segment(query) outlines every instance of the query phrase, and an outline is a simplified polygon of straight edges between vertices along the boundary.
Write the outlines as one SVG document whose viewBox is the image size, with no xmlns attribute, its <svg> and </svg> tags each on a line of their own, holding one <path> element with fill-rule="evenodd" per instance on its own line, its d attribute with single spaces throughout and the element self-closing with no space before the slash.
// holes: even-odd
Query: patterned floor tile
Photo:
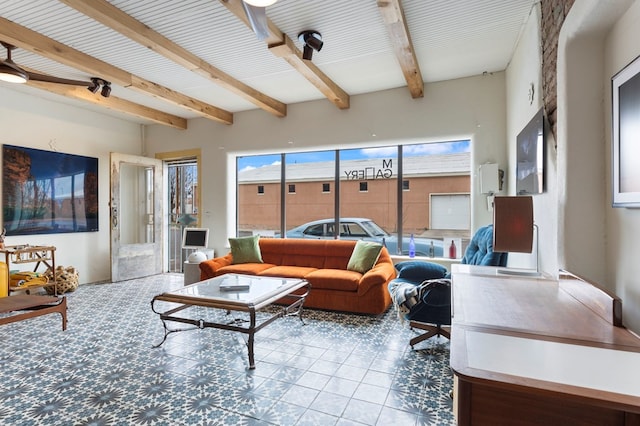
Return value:
<svg viewBox="0 0 640 426">
<path fill-rule="evenodd" d="M 151 309 L 150 301 L 156 294 L 182 287 L 184 278 L 179 274 L 165 274 L 119 283 L 85 284 L 68 295 L 68 330 L 59 330 L 59 317 L 48 315 L 0 327 L 0 425 L 94 425 L 98 426 L 129 425 L 262 425 L 450 425 L 454 424 L 450 394 L 453 380 L 448 364 L 449 343 L 445 338 L 427 340 L 412 350 L 407 342 L 417 334 L 400 322 L 392 310 L 380 316 L 355 315 L 307 309 L 304 314 L 305 326 L 295 317 L 281 318 L 255 335 L 256 370 L 249 370 L 246 342 L 243 336 L 228 331 L 209 329 L 170 333 L 162 345 L 154 348 L 166 337 L 163 324 Z M 195 307 L 188 314 L 209 320 L 230 320 L 226 312 Z"/>
</svg>

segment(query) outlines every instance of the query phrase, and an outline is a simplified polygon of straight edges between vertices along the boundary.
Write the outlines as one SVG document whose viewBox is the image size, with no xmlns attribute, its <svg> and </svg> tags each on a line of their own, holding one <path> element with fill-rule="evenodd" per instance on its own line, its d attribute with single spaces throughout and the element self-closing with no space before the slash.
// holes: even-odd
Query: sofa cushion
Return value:
<svg viewBox="0 0 640 426">
<path fill-rule="evenodd" d="M 306 275 L 305 278 L 311 285 L 312 291 L 315 289 L 335 290 L 346 291 L 357 291 L 362 274 L 358 272 L 338 269 L 319 269 Z"/>
<path fill-rule="evenodd" d="M 259 241 L 259 235 L 235 238 L 228 238 L 229 241 L 234 264 L 253 263 L 261 263 L 263 262 L 258 241 Z"/>
<path fill-rule="evenodd" d="M 316 270 L 317 269 L 312 267 L 292 266 L 288 266 L 274 266 L 260 272 L 259 275 L 266 276 L 278 277 L 299 278 L 304 278 L 308 274 Z"/>
<path fill-rule="evenodd" d="M 221 267 L 217 270 L 216 275 L 220 275 L 228 273 L 244 274 L 253 275 L 258 275 L 263 271 L 273 267 L 276 265 L 264 263 L 244 263 L 242 264 L 233 264 Z"/>
<path fill-rule="evenodd" d="M 398 272 L 397 279 L 405 280 L 410 282 L 419 283 L 425 280 L 442 278 L 446 276 L 448 270 L 443 266 L 436 263 L 425 261 L 416 260 L 412 261 L 406 261 L 396 264 L 395 267 Z"/>
<path fill-rule="evenodd" d="M 379 243 L 375 242 L 359 240 L 356 244 L 348 263 L 347 268 L 350 271 L 360 272 L 360 273 L 364 274 L 374 266 L 378 259 L 383 246 Z"/>
</svg>

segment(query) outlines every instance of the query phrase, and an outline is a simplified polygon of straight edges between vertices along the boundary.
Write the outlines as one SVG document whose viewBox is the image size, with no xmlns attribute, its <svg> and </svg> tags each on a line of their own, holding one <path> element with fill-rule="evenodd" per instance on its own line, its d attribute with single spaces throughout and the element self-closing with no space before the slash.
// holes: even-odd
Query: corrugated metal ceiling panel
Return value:
<svg viewBox="0 0 640 426">
<path fill-rule="evenodd" d="M 282 102 L 292 103 L 324 98 L 321 93 L 285 61 L 272 55 L 261 41 L 217 0 L 110 0 L 111 4 L 233 77 Z M 426 82 L 457 78 L 506 69 L 520 33 L 536 0 L 402 0 L 406 18 L 422 73 Z M 321 32 L 325 44 L 322 50 L 313 54 L 313 61 L 324 73 L 349 94 L 368 93 L 407 85 L 394 53 L 376 1 L 325 0 L 321 1 L 281 0 L 266 10 L 270 19 L 302 49 L 297 33 L 311 29 Z M 216 85 L 209 80 L 189 71 L 156 53 L 55 0 L 33 0 L 28 2 L 0 0 L 0 13 L 3 17 L 136 75 L 229 111 L 239 111 L 257 108 L 254 104 Z M 74 79 L 91 77 L 84 73 L 18 48 L 13 55 L 16 62 L 46 73 Z M 119 87 L 113 94 L 168 112 L 177 108 L 172 104 Z M 199 116 L 193 112 L 178 108 L 179 115 L 189 118 Z"/>
</svg>

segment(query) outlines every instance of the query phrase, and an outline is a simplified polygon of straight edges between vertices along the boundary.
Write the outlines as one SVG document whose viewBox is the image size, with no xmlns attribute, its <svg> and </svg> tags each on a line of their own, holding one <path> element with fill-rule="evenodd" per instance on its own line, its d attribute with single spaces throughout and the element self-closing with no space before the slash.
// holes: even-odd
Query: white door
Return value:
<svg viewBox="0 0 640 426">
<path fill-rule="evenodd" d="M 162 273 L 163 256 L 162 249 L 162 176 L 163 166 L 162 161 L 151 158 L 115 153 L 111 153 L 111 195 L 110 200 L 111 254 L 111 280 L 115 282 Z"/>
</svg>

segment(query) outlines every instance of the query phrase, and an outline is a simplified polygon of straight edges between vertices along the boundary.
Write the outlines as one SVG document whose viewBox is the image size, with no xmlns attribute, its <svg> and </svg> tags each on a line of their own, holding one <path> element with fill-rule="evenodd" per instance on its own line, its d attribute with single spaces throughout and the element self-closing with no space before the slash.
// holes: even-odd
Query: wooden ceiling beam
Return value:
<svg viewBox="0 0 640 426">
<path fill-rule="evenodd" d="M 287 105 L 266 95 L 243 83 L 213 66 L 147 26 L 104 0 L 59 0 L 69 6 L 146 47 L 160 54 L 186 68 L 210 80 L 259 107 L 279 117 L 286 116 Z"/>
<path fill-rule="evenodd" d="M 267 18 L 268 36 L 264 41 L 267 45 L 273 54 L 284 59 L 295 69 L 320 91 L 326 97 L 340 109 L 348 109 L 350 105 L 350 96 L 334 82 L 315 65 L 311 61 L 302 59 L 302 53 L 295 45 L 292 40 L 277 27 L 271 20 Z M 225 7 L 250 28 L 251 26 L 245 13 L 242 4 L 242 0 L 219 0 Z"/>
<path fill-rule="evenodd" d="M 400 0 L 378 0 L 377 4 L 390 36 L 391 41 L 394 51 L 403 73 L 412 97 L 413 98 L 420 98 L 424 96 L 424 83 L 406 22 L 403 8 Z"/>
<path fill-rule="evenodd" d="M 144 79 L 112 65 L 74 49 L 45 36 L 4 18 L 0 17 L 0 40 L 93 75 L 98 76 L 113 83 L 157 98 L 166 100 L 184 108 L 191 110 L 207 118 L 227 124 L 233 124 L 233 114 L 222 109 L 190 97 L 158 84 Z"/>
<path fill-rule="evenodd" d="M 187 129 L 187 120 L 183 118 L 141 105 L 129 101 L 124 99 L 112 96 L 105 98 L 98 93 L 94 94 L 85 88 L 80 87 L 53 83 L 29 80 L 26 84 L 32 87 L 47 91 L 70 98 L 87 102 L 119 112 L 128 114 L 160 124 L 170 126 L 182 130 Z"/>
<path fill-rule="evenodd" d="M 269 46 L 269 50 L 276 56 L 283 58 L 287 62 L 310 82 L 326 97 L 340 109 L 348 109 L 350 106 L 350 96 L 319 69 L 312 61 L 303 59 L 300 51 L 286 34 L 283 34 L 284 41 L 278 44 L 273 44 Z"/>
</svg>

